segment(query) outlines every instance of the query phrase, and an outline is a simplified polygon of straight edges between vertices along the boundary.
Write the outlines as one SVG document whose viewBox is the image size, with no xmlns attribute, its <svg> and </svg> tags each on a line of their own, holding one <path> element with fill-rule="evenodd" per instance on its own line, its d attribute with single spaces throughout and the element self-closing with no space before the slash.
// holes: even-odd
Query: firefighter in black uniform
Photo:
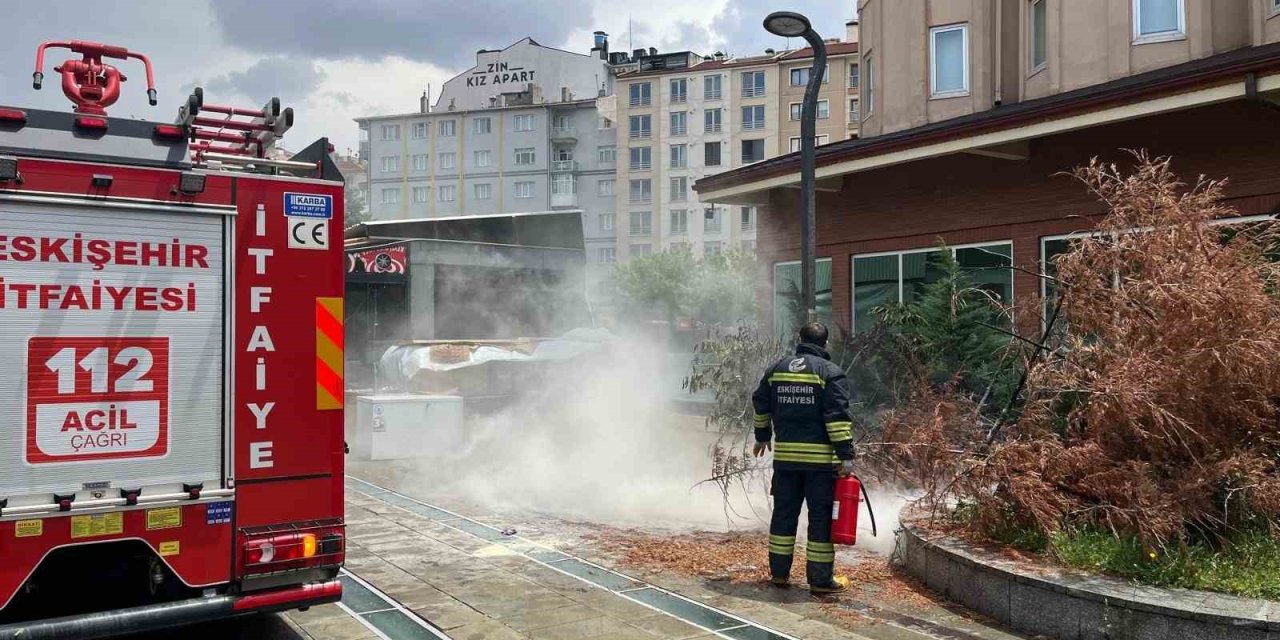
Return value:
<svg viewBox="0 0 1280 640">
<path fill-rule="evenodd" d="M 807 577 L 811 592 L 818 595 L 844 592 L 850 587 L 847 577 L 833 575 L 834 547 L 831 541 L 831 532 L 835 478 L 853 473 L 852 422 L 848 407 L 849 398 L 845 373 L 831 361 L 826 348 L 828 330 L 821 323 L 810 323 L 801 328 L 795 356 L 782 358 L 766 372 L 752 398 L 755 416 L 755 437 L 754 454 L 759 458 L 772 445 L 774 449 L 773 497 L 774 503 L 769 539 L 769 561 L 773 585 L 788 587 L 801 505 L 807 502 L 809 518 L 806 547 Z"/>
</svg>

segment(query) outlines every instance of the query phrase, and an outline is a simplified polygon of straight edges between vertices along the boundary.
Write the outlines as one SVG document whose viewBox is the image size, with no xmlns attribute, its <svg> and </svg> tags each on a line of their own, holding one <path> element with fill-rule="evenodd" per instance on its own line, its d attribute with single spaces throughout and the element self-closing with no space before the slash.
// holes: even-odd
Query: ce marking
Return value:
<svg viewBox="0 0 1280 640">
<path fill-rule="evenodd" d="M 323 219 L 300 217 L 288 217 L 289 236 L 287 245 L 291 248 L 324 250 L 328 248 L 329 242 L 328 219 Z"/>
</svg>

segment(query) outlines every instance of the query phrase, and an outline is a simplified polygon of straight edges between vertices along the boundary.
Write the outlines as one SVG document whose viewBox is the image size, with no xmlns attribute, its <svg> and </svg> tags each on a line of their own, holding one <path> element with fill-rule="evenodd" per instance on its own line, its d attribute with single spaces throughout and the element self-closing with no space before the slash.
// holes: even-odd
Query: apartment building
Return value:
<svg viewBox="0 0 1280 640">
<path fill-rule="evenodd" d="M 475 65 L 446 82 L 433 106 L 425 93 L 415 112 L 357 118 L 361 131 L 361 154 L 367 161 L 368 207 L 372 223 L 476 216 L 533 215 L 554 212 L 576 212 L 581 214 L 585 255 L 596 256 L 612 252 L 615 242 L 613 229 L 601 230 L 601 221 L 614 216 L 615 133 L 612 120 L 601 115 L 596 102 L 611 94 L 615 65 L 631 62 L 627 54 L 609 54 L 606 34 L 597 33 L 589 56 L 555 49 L 525 38 L 502 50 L 479 50 Z M 600 280 L 598 268 L 588 276 Z"/>
<path fill-rule="evenodd" d="M 799 138 L 799 113 L 791 107 L 800 100 L 812 61 L 812 50 L 794 51 L 765 51 L 762 55 L 732 58 L 722 54 L 700 58 L 690 53 L 677 60 L 668 56 L 658 68 L 640 67 L 620 74 L 614 84 L 617 96 L 618 218 L 612 222 L 617 241 L 617 254 L 597 259 L 621 259 L 669 249 L 688 249 L 701 256 L 733 248 L 755 249 L 756 207 L 707 204 L 690 188 L 698 179 L 786 154 Z M 851 101 L 857 114 L 858 63 L 856 22 L 850 24 L 847 41 L 831 40 L 826 83 L 822 86 L 819 130 L 822 142 L 841 140 L 857 133 L 859 121 L 848 116 Z"/>
<path fill-rule="evenodd" d="M 1038 276 L 1075 238 L 1088 234 L 1104 211 L 1097 201 L 1065 173 L 1095 157 L 1126 164 L 1130 148 L 1173 157 L 1173 168 L 1192 181 L 1199 175 L 1229 179 L 1224 201 L 1243 221 L 1272 216 L 1280 209 L 1280 165 L 1273 151 L 1280 121 L 1280 0 L 860 0 L 860 137 L 819 147 L 817 214 L 819 308 L 835 324 L 857 333 L 874 325 L 876 306 L 907 301 L 937 274 L 938 239 L 990 294 L 1009 305 L 1053 296 L 1052 288 Z M 695 185 L 701 201 L 760 209 L 759 256 L 769 266 L 765 321 L 783 336 L 794 327 L 794 294 L 800 278 L 798 205 L 799 158 L 791 154 L 705 178 Z"/>
</svg>

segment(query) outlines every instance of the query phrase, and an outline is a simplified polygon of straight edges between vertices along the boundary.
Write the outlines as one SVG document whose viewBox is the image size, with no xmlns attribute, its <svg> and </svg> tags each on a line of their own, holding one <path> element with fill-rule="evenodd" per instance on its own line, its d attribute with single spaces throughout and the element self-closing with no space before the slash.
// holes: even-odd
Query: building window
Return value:
<svg viewBox="0 0 1280 640">
<path fill-rule="evenodd" d="M 744 140 L 741 143 L 742 152 L 741 157 L 743 163 L 751 163 L 760 161 L 764 159 L 765 151 L 765 141 L 762 139 Z"/>
<path fill-rule="evenodd" d="M 630 226 L 629 231 L 631 236 L 642 236 L 651 234 L 651 212 L 645 211 L 641 212 L 630 212 Z"/>
<path fill-rule="evenodd" d="M 798 67 L 790 70 L 790 84 L 794 87 L 803 87 L 807 86 L 811 75 L 811 71 L 810 67 Z M 824 69 L 822 83 L 825 84 L 829 83 L 829 64 Z"/>
<path fill-rule="evenodd" d="M 703 96 L 705 100 L 718 100 L 722 99 L 722 75 L 710 75 L 704 77 L 704 87 Z"/>
<path fill-rule="evenodd" d="M 671 136 L 685 136 L 687 133 L 687 113 L 683 111 L 679 111 L 670 113 Z"/>
<path fill-rule="evenodd" d="M 411 157 L 413 170 L 418 171 L 426 171 L 428 168 L 428 156 L 425 154 L 416 154 Z"/>
<path fill-rule="evenodd" d="M 829 100 L 819 100 L 816 105 L 816 119 L 829 119 L 830 115 L 830 107 Z"/>
<path fill-rule="evenodd" d="M 1185 20 L 1185 0 L 1133 0 L 1133 34 L 1135 43 L 1157 42 L 1184 38 L 1186 33 Z"/>
<path fill-rule="evenodd" d="M 669 179 L 670 199 L 671 202 L 684 202 L 688 200 L 688 177 L 673 177 Z"/>
<path fill-rule="evenodd" d="M 438 190 L 440 202 L 452 202 L 456 201 L 457 193 L 457 189 L 456 185 L 441 185 Z"/>
<path fill-rule="evenodd" d="M 931 85 L 933 97 L 945 97 L 968 94 L 969 80 L 967 41 L 967 24 L 930 28 Z"/>
<path fill-rule="evenodd" d="M 517 148 L 515 151 L 515 164 L 526 166 L 535 164 L 536 160 L 535 148 Z"/>
<path fill-rule="evenodd" d="M 381 130 L 382 140 L 387 141 L 399 140 L 401 135 L 401 129 L 399 124 L 385 124 L 381 126 Z"/>
<path fill-rule="evenodd" d="M 534 182 L 530 181 L 518 181 L 514 183 L 514 196 L 517 198 L 534 198 Z"/>
<path fill-rule="evenodd" d="M 535 125 L 534 116 L 530 114 L 526 115 L 516 115 L 514 118 L 514 127 L 516 132 L 529 132 L 534 131 Z"/>
<path fill-rule="evenodd" d="M 1032 0 L 1030 8 L 1030 32 L 1031 66 L 1033 70 L 1038 70 L 1046 64 L 1047 58 L 1047 0 Z"/>
<path fill-rule="evenodd" d="M 709 241 L 704 243 L 704 255 L 710 257 L 721 253 L 722 249 L 722 242 L 718 241 Z"/>
<path fill-rule="evenodd" d="M 688 88 L 687 87 L 687 79 L 682 78 L 680 79 L 674 79 L 670 80 L 670 88 L 671 96 L 670 100 L 672 104 L 681 104 L 687 101 Z"/>
<path fill-rule="evenodd" d="M 608 118 L 604 117 L 598 117 L 598 130 L 608 130 L 613 129 L 614 124 L 612 120 Z"/>
<path fill-rule="evenodd" d="M 740 208 L 740 218 L 741 230 L 746 231 L 752 231 L 755 227 L 755 208 L 753 207 L 745 206 Z"/>
<path fill-rule="evenodd" d="M 427 138 L 428 123 L 424 122 L 417 122 L 412 124 L 412 138 L 419 139 Z"/>
<path fill-rule="evenodd" d="M 487 183 L 479 183 L 473 185 L 474 198 L 477 200 L 488 200 L 492 198 L 492 185 Z"/>
<path fill-rule="evenodd" d="M 400 192 L 398 188 L 386 188 L 381 190 L 380 197 L 381 204 L 388 205 L 399 204 L 399 196 Z"/>
<path fill-rule="evenodd" d="M 742 130 L 762 130 L 765 126 L 765 107 L 762 105 L 746 106 L 741 108 L 742 116 Z"/>
<path fill-rule="evenodd" d="M 630 247 L 630 252 L 633 257 L 640 257 L 647 256 L 652 254 L 652 246 L 649 244 L 632 244 Z"/>
<path fill-rule="evenodd" d="M 765 96 L 765 71 L 748 71 L 741 74 L 742 84 L 742 97 L 747 98 Z"/>
<path fill-rule="evenodd" d="M 856 96 L 852 96 L 849 98 L 848 109 L 848 121 L 855 124 L 860 118 L 860 99 Z"/>
<path fill-rule="evenodd" d="M 864 99 L 861 103 L 865 105 L 862 115 L 863 119 L 869 118 L 873 113 L 874 107 L 875 78 L 873 60 L 871 56 L 867 56 L 863 60 L 861 67 L 865 70 Z"/>
<path fill-rule="evenodd" d="M 799 261 L 774 264 L 772 297 L 773 305 L 773 325 L 776 337 L 787 340 L 793 339 L 807 314 L 802 296 L 802 270 Z M 832 258 L 820 258 L 815 261 L 815 270 L 814 284 L 816 316 L 831 327 L 832 305 L 832 290 L 831 286 Z"/>
<path fill-rule="evenodd" d="M 752 252 L 756 250 L 756 240 L 742 240 L 740 243 L 740 250 L 747 252 Z"/>
<path fill-rule="evenodd" d="M 722 129 L 722 111 L 718 108 L 704 110 L 704 133 L 719 133 Z"/>
<path fill-rule="evenodd" d="M 570 174 L 561 174 L 553 177 L 552 182 L 552 195 L 576 195 L 576 177 Z"/>
<path fill-rule="evenodd" d="M 634 179 L 630 181 L 630 194 L 629 201 L 633 203 L 647 203 L 652 201 L 652 183 L 651 179 Z"/>
<path fill-rule="evenodd" d="M 708 142 L 704 144 L 704 165 L 709 167 L 714 166 L 720 166 L 722 163 L 722 142 Z"/>
<path fill-rule="evenodd" d="M 629 137 L 633 139 L 648 138 L 651 136 L 651 115 L 629 116 Z"/>
<path fill-rule="evenodd" d="M 597 182 L 597 195 L 600 197 L 613 197 L 615 194 L 615 179 L 602 179 Z"/>
<path fill-rule="evenodd" d="M 849 64 L 848 89 L 858 89 L 860 82 L 860 68 L 857 62 L 853 62 Z"/>
<path fill-rule="evenodd" d="M 438 135 L 442 137 L 452 137 L 456 136 L 456 121 L 452 120 L 443 120 L 438 123 Z"/>
<path fill-rule="evenodd" d="M 673 235 L 686 235 L 688 226 L 688 209 L 674 209 L 670 211 L 670 233 Z"/>
<path fill-rule="evenodd" d="M 612 212 L 607 212 L 598 214 L 598 223 L 601 232 L 611 232 L 614 230 L 615 218 L 615 214 Z"/>
<path fill-rule="evenodd" d="M 602 165 L 612 165 L 616 164 L 616 153 L 617 151 L 616 146 L 609 145 L 611 146 L 601 146 L 597 148 L 598 156 L 598 162 Z"/>
<path fill-rule="evenodd" d="M 670 156 L 670 168 L 679 169 L 687 168 L 687 147 L 683 143 L 669 146 Z"/>
<path fill-rule="evenodd" d="M 796 102 L 789 104 L 790 120 L 793 121 L 799 121 L 802 117 L 802 103 Z"/>
<path fill-rule="evenodd" d="M 456 169 L 456 152 L 448 152 L 440 154 L 439 168 L 443 170 Z"/>
<path fill-rule="evenodd" d="M 790 148 L 790 152 L 794 153 L 800 151 L 802 146 L 801 143 L 802 138 L 798 136 L 789 138 Z M 829 135 L 825 134 L 815 136 L 815 146 L 821 146 L 829 143 Z"/>
<path fill-rule="evenodd" d="M 472 120 L 472 125 L 473 134 L 482 135 L 491 133 L 491 118 L 487 117 L 479 117 Z"/>
<path fill-rule="evenodd" d="M 646 106 L 651 105 L 651 84 L 647 83 L 634 83 L 629 86 L 629 103 L 631 107 Z"/>
<path fill-rule="evenodd" d="M 399 171 L 399 166 L 400 156 L 385 156 L 381 158 L 381 169 L 383 173 Z"/>
<path fill-rule="evenodd" d="M 719 208 L 715 207 L 707 207 L 704 214 L 704 233 L 720 233 L 723 227 L 722 222 L 723 217 Z"/>
<path fill-rule="evenodd" d="M 612 247 L 598 248 L 598 262 L 602 264 L 609 264 L 616 263 L 616 249 Z"/>
<path fill-rule="evenodd" d="M 942 277 L 939 248 L 882 254 L 856 255 L 852 257 L 852 280 L 854 332 L 867 331 L 876 324 L 874 309 L 887 304 L 908 304 L 920 295 L 926 285 Z M 944 250 L 952 251 L 957 264 L 976 285 L 988 292 L 993 300 L 1006 304 L 1011 303 L 1013 287 L 1012 244 L 1007 242 L 970 246 L 949 247 Z"/>
<path fill-rule="evenodd" d="M 487 167 L 491 166 L 491 152 L 488 150 L 478 150 L 473 153 L 474 159 L 474 165 L 477 167 Z"/>
<path fill-rule="evenodd" d="M 424 203 L 429 201 L 429 187 L 413 187 L 412 192 L 412 198 L 414 203 Z"/>
<path fill-rule="evenodd" d="M 639 171 L 651 169 L 652 165 L 651 158 L 651 147 L 633 147 L 629 149 L 630 159 L 629 166 L 631 170 Z"/>
</svg>

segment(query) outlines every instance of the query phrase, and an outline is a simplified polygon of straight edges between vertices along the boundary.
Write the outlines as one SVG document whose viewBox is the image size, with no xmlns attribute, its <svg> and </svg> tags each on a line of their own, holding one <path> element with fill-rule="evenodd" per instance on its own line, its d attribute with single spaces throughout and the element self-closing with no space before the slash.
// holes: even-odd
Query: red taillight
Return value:
<svg viewBox="0 0 1280 640">
<path fill-rule="evenodd" d="M 22 110 L 7 108 L 0 108 L 0 122 L 8 122 L 25 123 L 27 118 L 26 113 Z"/>
<path fill-rule="evenodd" d="M 108 128 L 108 123 L 107 118 L 83 116 L 78 116 L 75 120 L 76 126 L 82 128 L 89 129 L 104 130 Z"/>
<path fill-rule="evenodd" d="M 344 554 L 341 528 L 313 527 L 305 530 L 278 533 L 266 532 L 256 535 L 246 535 L 242 545 L 242 558 L 245 573 L 260 573 L 341 564 Z"/>
<path fill-rule="evenodd" d="M 175 125 L 155 125 L 154 132 L 157 137 L 165 138 L 178 139 L 186 137 L 186 132 L 183 127 Z"/>
</svg>

